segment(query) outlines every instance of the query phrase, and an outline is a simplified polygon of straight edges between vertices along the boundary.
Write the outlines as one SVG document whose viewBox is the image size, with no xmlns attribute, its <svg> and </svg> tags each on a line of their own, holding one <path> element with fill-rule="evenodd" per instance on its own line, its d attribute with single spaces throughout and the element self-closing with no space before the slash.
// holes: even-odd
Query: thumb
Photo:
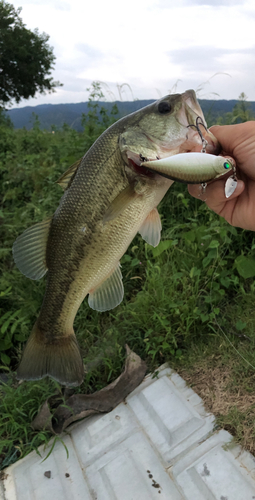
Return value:
<svg viewBox="0 0 255 500">
<path fill-rule="evenodd" d="M 255 130 L 255 122 L 249 122 L 231 125 L 222 125 L 224 126 L 217 125 L 211 126 L 210 130 L 215 136 L 219 141 L 224 151 L 229 154 L 234 154 L 237 147 L 245 141 L 252 135 L 254 140 Z"/>
</svg>

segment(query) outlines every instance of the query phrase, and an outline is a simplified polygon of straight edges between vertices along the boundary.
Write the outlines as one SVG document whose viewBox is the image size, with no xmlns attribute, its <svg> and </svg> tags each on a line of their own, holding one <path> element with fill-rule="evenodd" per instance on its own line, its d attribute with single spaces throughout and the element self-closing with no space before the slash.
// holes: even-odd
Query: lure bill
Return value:
<svg viewBox="0 0 255 500">
<path fill-rule="evenodd" d="M 235 168 L 235 163 L 233 158 L 227 157 L 217 156 L 210 154 L 205 154 L 201 152 L 187 152 L 161 159 L 142 162 L 141 166 L 146 168 L 151 171 L 159 174 L 172 180 L 191 184 L 206 183 L 223 175 Z"/>
</svg>

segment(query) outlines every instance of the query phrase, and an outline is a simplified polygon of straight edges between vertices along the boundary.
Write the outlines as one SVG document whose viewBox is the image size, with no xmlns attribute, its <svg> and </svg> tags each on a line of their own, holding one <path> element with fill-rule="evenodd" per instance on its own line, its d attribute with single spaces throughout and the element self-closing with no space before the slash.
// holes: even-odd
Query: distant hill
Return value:
<svg viewBox="0 0 255 500">
<path fill-rule="evenodd" d="M 82 131 L 81 120 L 81 115 L 88 112 L 88 102 L 71 104 L 47 104 L 35 106 L 28 106 L 21 108 L 14 108 L 6 112 L 12 121 L 15 128 L 22 128 L 31 129 L 33 122 L 33 113 L 37 114 L 42 129 L 50 130 L 52 125 L 59 128 L 66 124 L 78 131 Z M 211 124 L 215 122 L 219 116 L 231 111 L 238 101 L 236 100 L 198 100 L 204 113 L 206 120 Z M 125 116 L 155 101 L 153 100 L 136 100 L 134 101 L 116 101 L 119 112 L 119 117 Z M 107 110 L 111 109 L 114 103 L 108 102 L 100 102 Z M 248 103 L 255 115 L 255 102 Z"/>
<path fill-rule="evenodd" d="M 53 125 L 59 128 L 66 124 L 79 131 L 82 131 L 81 120 L 82 113 L 87 114 L 88 110 L 88 102 L 82 102 L 84 103 L 66 104 L 57 104 L 55 105 L 49 104 L 34 106 L 27 106 L 23 108 L 14 108 L 5 112 L 10 118 L 15 128 L 22 128 L 31 129 L 33 124 L 33 113 L 37 115 L 40 122 L 41 128 L 49 130 Z M 115 103 L 109 102 L 99 102 L 99 104 L 104 106 L 107 110 L 111 110 L 113 104 L 117 104 L 119 112 L 119 118 L 133 112 L 155 101 L 153 100 L 138 100 L 136 101 L 128 101 L 124 102 L 116 101 Z"/>
</svg>

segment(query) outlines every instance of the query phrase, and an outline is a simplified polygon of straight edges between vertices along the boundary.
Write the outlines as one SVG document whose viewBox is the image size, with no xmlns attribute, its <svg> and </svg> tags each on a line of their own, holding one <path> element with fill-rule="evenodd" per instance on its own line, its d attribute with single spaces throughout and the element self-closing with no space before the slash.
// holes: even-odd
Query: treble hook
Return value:
<svg viewBox="0 0 255 500">
<path fill-rule="evenodd" d="M 201 117 L 199 115 L 196 120 L 196 125 L 199 126 L 197 125 L 202 125 L 207 132 L 208 130 Z M 199 124 L 198 121 L 200 120 L 201 120 Z"/>
<path fill-rule="evenodd" d="M 206 147 L 208 143 L 205 138 L 204 138 L 202 133 L 199 127 L 199 125 L 202 125 L 207 132 L 207 128 L 204 123 L 201 117 L 199 115 L 196 119 L 196 124 L 192 124 L 187 126 L 187 128 L 190 127 L 194 127 L 197 131 L 201 139 L 202 143 L 202 148 L 201 152 L 204 153 L 206 152 Z"/>
</svg>

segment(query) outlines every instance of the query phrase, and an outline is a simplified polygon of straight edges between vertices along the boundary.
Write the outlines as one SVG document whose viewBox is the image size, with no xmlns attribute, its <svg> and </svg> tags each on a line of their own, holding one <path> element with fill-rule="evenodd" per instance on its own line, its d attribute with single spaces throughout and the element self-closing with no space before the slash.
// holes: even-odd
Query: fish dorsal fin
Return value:
<svg viewBox="0 0 255 500">
<path fill-rule="evenodd" d="M 124 289 L 122 281 L 122 276 L 120 268 L 120 263 L 118 263 L 116 267 L 108 278 L 95 289 L 89 293 L 88 303 L 91 308 L 101 312 L 109 310 L 114 308 L 122 302 L 124 294 Z"/>
<path fill-rule="evenodd" d="M 140 196 L 134 191 L 134 186 L 130 185 L 128 185 L 113 201 L 109 206 L 105 213 L 103 220 L 103 223 L 105 223 L 112 220 L 122 213 L 137 196 Z"/>
<path fill-rule="evenodd" d="M 67 169 L 58 180 L 57 183 L 58 184 L 65 190 L 68 188 L 69 184 L 76 172 L 82 160 L 82 158 L 81 158 L 78 160 Z"/>
<path fill-rule="evenodd" d="M 149 214 L 143 223 L 139 230 L 139 232 L 144 240 L 149 244 L 155 247 L 159 244 L 161 235 L 161 231 L 162 227 L 160 217 L 157 209 L 155 207 Z"/>
<path fill-rule="evenodd" d="M 19 270 L 27 277 L 33 280 L 37 280 L 44 276 L 47 271 L 46 258 L 46 249 L 50 226 L 52 218 L 51 217 L 31 227 L 24 231 L 15 241 L 13 247 L 13 252 L 14 260 Z"/>
</svg>

